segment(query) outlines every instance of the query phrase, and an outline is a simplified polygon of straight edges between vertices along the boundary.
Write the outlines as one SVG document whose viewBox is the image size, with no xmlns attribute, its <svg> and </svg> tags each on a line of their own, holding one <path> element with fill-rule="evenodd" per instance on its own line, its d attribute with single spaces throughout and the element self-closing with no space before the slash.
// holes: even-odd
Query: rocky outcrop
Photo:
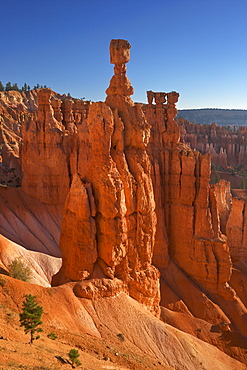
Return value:
<svg viewBox="0 0 247 370">
<path fill-rule="evenodd" d="M 231 259 L 234 266 L 247 262 L 247 213 L 246 209 L 247 201 L 247 191 L 238 189 L 230 190 L 230 183 L 224 180 L 220 180 L 220 182 L 210 186 L 216 198 L 216 205 L 219 216 L 221 232 L 227 236 L 227 242 Z"/>
<path fill-rule="evenodd" d="M 55 119 L 53 110 L 50 101 L 52 93 L 51 89 L 42 89 L 37 92 L 38 100 L 38 105 L 37 120 L 32 120 L 23 126 L 23 146 L 21 154 L 23 175 L 22 188 L 25 192 L 41 200 L 42 202 L 50 204 L 63 204 L 68 193 L 70 184 L 69 168 L 67 163 L 68 153 L 67 153 L 71 138 L 68 131 L 65 135 L 65 129 L 62 123 Z"/>
<path fill-rule="evenodd" d="M 219 215 L 220 227 L 221 232 L 225 235 L 226 235 L 226 226 L 230 215 L 232 210 L 232 196 L 230 188 L 230 184 L 229 182 L 222 179 L 220 182 L 214 185 L 211 185 L 211 190 L 213 191 L 216 201 L 216 211 L 217 211 Z M 228 245 L 229 243 L 229 238 L 228 240 Z"/>
<path fill-rule="evenodd" d="M 184 119 L 180 118 L 177 121 L 179 125 L 181 134 L 181 141 L 193 149 L 197 150 L 203 154 L 210 153 L 212 157 L 212 161 L 215 165 L 225 169 L 236 166 L 240 167 L 247 168 L 247 163 L 246 159 L 247 153 L 247 127 L 230 127 L 217 126 L 215 123 L 203 125 L 198 124 L 194 124 Z"/>
<path fill-rule="evenodd" d="M 22 144 L 22 124 L 34 116 L 35 109 L 37 109 L 35 92 L 22 92 L 12 91 L 10 92 L 0 92 L 0 184 L 14 187 L 21 185 L 22 173 L 21 166 L 19 161 L 20 147 Z"/>
<path fill-rule="evenodd" d="M 239 288 L 243 269 L 232 277 L 235 261 L 243 260 L 246 253 L 246 232 L 245 228 L 246 214 L 246 199 L 232 200 L 229 184 L 224 181 L 214 186 L 209 185 L 211 158 L 207 150 L 202 154 L 185 145 L 185 129 L 175 119 L 177 113 L 176 104 L 180 95 L 173 91 L 168 93 L 148 91 L 148 105 L 135 104 L 132 100 L 133 89 L 126 75 L 126 64 L 129 60 L 130 44 L 124 40 L 112 40 L 110 47 L 110 59 L 114 66 L 114 74 L 106 91 L 107 95 L 105 102 L 89 103 L 65 97 L 60 97 L 49 89 L 42 89 L 37 92 L 38 102 L 37 118 L 29 120 L 23 127 L 23 147 L 21 156 L 23 173 L 22 191 L 42 202 L 45 206 L 63 208 L 60 244 L 63 260 L 61 269 L 53 278 L 53 286 L 73 281 L 73 291 L 78 297 L 92 299 L 114 296 L 123 292 L 140 302 L 158 317 L 160 301 L 165 308 L 204 320 L 216 326 L 222 321 L 243 335 L 247 334 L 246 319 L 246 292 Z M 210 140 L 217 137 L 217 128 L 213 125 L 210 129 Z M 225 155 L 222 150 L 222 164 L 227 163 Z M 192 134 L 191 139 L 197 145 L 195 138 Z"/>
<path fill-rule="evenodd" d="M 151 152 L 155 154 L 152 159 L 154 167 L 158 169 L 160 186 L 163 191 L 163 198 L 161 203 L 163 207 L 170 255 L 185 272 L 202 287 L 208 291 L 224 295 L 227 290 L 230 295 L 230 290 L 225 288 L 230 276 L 231 262 L 225 236 L 220 231 L 217 209 L 213 206 L 216 201 L 215 196 L 209 187 L 210 167 L 210 157 L 191 150 L 187 147 L 179 143 L 179 129 L 174 119 L 177 113 L 174 104 L 178 97 L 175 93 L 167 93 L 167 105 L 164 98 L 160 104 L 160 93 L 154 93 L 156 105 L 152 105 L 151 100 L 145 110 L 147 120 L 153 128 L 154 143 L 150 142 Z M 151 93 L 148 91 L 148 100 Z M 160 267 L 157 261 L 157 266 Z"/>
<path fill-rule="evenodd" d="M 84 297 L 86 293 L 91 297 L 98 292 L 102 295 L 108 294 L 109 289 L 115 292 L 114 284 L 128 293 L 134 298 L 141 302 L 154 312 L 158 313 L 159 295 L 159 272 L 151 263 L 152 259 L 156 222 L 155 207 L 151 177 L 151 166 L 147 150 L 149 131 L 144 115 L 139 106 L 134 105 L 130 97 L 133 90 L 127 77 L 125 64 L 129 59 L 129 43 L 123 40 L 112 40 L 110 48 L 111 62 L 115 64 L 113 77 L 107 90 L 108 95 L 105 103 L 100 102 L 91 104 L 88 110 L 87 117 L 82 126 L 78 128 L 77 141 L 71 156 L 71 166 L 76 172 L 65 205 L 60 244 L 63 255 L 63 265 L 61 271 L 54 277 L 53 284 L 60 284 L 66 281 L 91 279 L 90 283 L 84 282 L 77 285 L 76 293 Z M 102 283 L 98 283 L 98 276 L 112 278 L 112 283 L 108 280 L 107 284 L 108 288 L 102 288 Z M 97 290 L 91 289 L 92 281 Z M 117 283 L 116 277 L 124 283 Z"/>
<path fill-rule="evenodd" d="M 235 197 L 233 197 L 232 202 L 232 210 L 229 216 L 226 226 L 226 233 L 228 240 L 230 251 L 231 257 L 234 262 L 247 262 L 247 191 L 243 190 L 235 190 L 234 193 Z"/>
</svg>

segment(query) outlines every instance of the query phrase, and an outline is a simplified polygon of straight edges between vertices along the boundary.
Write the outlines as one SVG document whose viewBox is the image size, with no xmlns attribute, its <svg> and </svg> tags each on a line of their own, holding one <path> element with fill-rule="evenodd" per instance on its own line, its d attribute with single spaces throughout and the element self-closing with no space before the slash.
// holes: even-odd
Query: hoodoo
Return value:
<svg viewBox="0 0 247 370">
<path fill-rule="evenodd" d="M 126 75 L 126 64 L 129 60 L 129 54 L 130 44 L 124 40 L 112 40 L 110 46 L 111 63 L 115 64 L 114 69 L 115 74 L 110 82 L 105 103 L 100 102 L 91 104 L 88 109 L 86 118 L 76 134 L 74 140 L 74 145 L 68 162 L 73 163 L 72 167 L 74 171 L 72 184 L 65 203 L 60 242 L 63 259 L 63 264 L 61 270 L 53 279 L 53 284 L 57 285 L 67 281 L 82 281 L 76 285 L 75 290 L 78 295 L 83 297 L 108 296 L 122 290 L 142 303 L 152 311 L 158 314 L 160 297 L 159 290 L 159 272 L 152 264 L 156 222 L 154 195 L 151 176 L 151 165 L 148 153 L 148 144 L 150 133 L 150 128 L 140 107 L 134 104 L 130 97 L 133 92 L 130 82 Z"/>
<path fill-rule="evenodd" d="M 24 125 L 22 157 L 23 180 L 22 190 L 48 204 L 64 204 L 60 242 L 63 263 L 61 269 L 53 278 L 53 286 L 71 281 L 78 282 L 73 290 L 81 297 L 107 296 L 123 291 L 145 305 L 152 312 L 159 314 L 159 303 L 172 308 L 167 299 L 171 290 L 184 297 L 183 287 L 176 288 L 176 279 L 180 276 L 189 277 L 190 285 L 197 291 L 200 298 L 213 308 L 210 314 L 190 300 L 186 301 L 186 309 L 202 319 L 207 315 L 224 320 L 227 315 L 231 323 L 242 333 L 247 333 L 245 316 L 247 312 L 241 301 L 229 284 L 232 270 L 232 261 L 226 236 L 226 226 L 221 226 L 219 203 L 221 188 L 210 188 L 210 155 L 196 152 L 180 142 L 180 131 L 175 119 L 177 112 L 176 106 L 179 96 L 177 92 L 147 92 L 148 105 L 135 104 L 132 100 L 133 88 L 126 74 L 126 65 L 130 58 L 130 43 L 125 40 L 112 40 L 110 44 L 110 61 L 114 66 L 114 74 L 106 91 L 107 96 L 105 102 L 88 103 L 64 97 L 59 100 L 50 89 L 38 90 L 38 109 L 37 118 Z M 231 222 L 234 216 L 227 213 L 229 238 L 235 232 Z M 240 313 L 236 318 L 234 313 L 237 306 Z M 236 253 L 236 247 L 231 250 Z"/>
<path fill-rule="evenodd" d="M 229 184 L 225 180 L 215 185 L 209 185 L 211 158 L 210 153 L 202 154 L 186 145 L 183 132 L 175 119 L 177 113 L 176 104 L 180 95 L 176 92 L 159 92 L 147 91 L 147 104 L 134 103 L 130 96 L 135 92 L 126 74 L 126 65 L 130 58 L 130 43 L 125 40 L 112 40 L 110 44 L 110 61 L 114 66 L 114 74 L 107 89 L 105 102 L 87 102 L 57 94 L 50 89 L 39 89 L 32 97 L 32 105 L 24 95 L 18 103 L 25 112 L 19 142 L 23 141 L 21 152 L 21 166 L 18 170 L 22 179 L 21 189 L 4 189 L 0 193 L 1 219 L 0 231 L 4 236 L 31 250 L 30 234 L 34 245 L 36 232 L 39 251 L 58 256 L 62 252 L 62 267 L 53 277 L 51 284 L 55 287 L 68 283 L 65 287 L 75 298 L 87 298 L 93 302 L 98 299 L 120 297 L 137 305 L 130 297 L 149 310 L 148 317 L 160 325 L 158 318 L 207 342 L 228 350 L 219 340 L 215 341 L 210 327 L 229 331 L 240 343 L 247 334 L 247 302 L 246 279 L 247 211 L 246 194 L 231 191 Z M 17 155 L 8 156 L 7 134 L 11 120 L 8 116 L 1 129 L 5 161 L 17 159 Z M 242 344 L 230 354 L 247 363 Z M 2 110 L 10 115 L 12 103 L 5 95 Z M 209 332 L 195 333 L 193 326 L 203 323 Z M 188 325 L 183 324 L 186 316 Z"/>
</svg>

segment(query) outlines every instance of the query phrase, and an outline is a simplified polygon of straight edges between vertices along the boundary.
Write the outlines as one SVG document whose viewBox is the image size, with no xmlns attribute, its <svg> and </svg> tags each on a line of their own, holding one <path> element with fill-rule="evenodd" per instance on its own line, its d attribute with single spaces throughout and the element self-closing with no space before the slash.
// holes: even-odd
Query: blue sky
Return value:
<svg viewBox="0 0 247 370">
<path fill-rule="evenodd" d="M 131 51 L 131 59 L 127 66 L 127 74 L 135 90 L 133 101 L 146 102 L 146 90 L 161 91 L 168 92 L 174 90 L 180 93 L 178 108 L 214 108 L 247 109 L 247 0 L 124 0 L 0 0 L 0 79 L 4 85 L 8 82 L 16 83 L 21 87 L 25 82 L 32 87 L 37 84 L 46 85 L 60 93 L 69 93 L 74 97 L 96 101 L 105 99 L 105 92 L 113 72 L 113 66 L 109 62 L 109 40 L 120 38 L 128 40 L 132 46 Z"/>
</svg>

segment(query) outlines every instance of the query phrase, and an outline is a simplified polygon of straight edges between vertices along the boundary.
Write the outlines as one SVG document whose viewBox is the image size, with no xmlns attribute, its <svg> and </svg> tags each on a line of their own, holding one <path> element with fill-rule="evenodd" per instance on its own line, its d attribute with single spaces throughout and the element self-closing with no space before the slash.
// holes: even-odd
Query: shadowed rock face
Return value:
<svg viewBox="0 0 247 370">
<path fill-rule="evenodd" d="M 48 89 L 38 90 L 38 110 L 37 119 L 29 120 L 23 129 L 22 168 L 24 172 L 22 190 L 48 205 L 64 205 L 60 242 L 63 260 L 61 269 L 53 278 L 53 286 L 75 280 L 74 292 L 77 296 L 91 299 L 104 296 L 113 296 L 122 291 L 144 304 L 152 313 L 159 314 L 159 302 L 169 309 L 188 313 L 214 324 L 224 321 L 230 322 L 242 335 L 247 333 L 246 320 L 245 293 L 238 288 L 239 275 L 232 279 L 232 262 L 242 260 L 246 254 L 246 228 L 241 228 L 246 222 L 246 200 L 232 201 L 229 186 L 225 183 L 209 187 L 210 167 L 210 154 L 202 155 L 181 143 L 178 124 L 174 121 L 179 94 L 175 92 L 166 93 L 148 91 L 148 105 L 135 104 L 130 97 L 133 93 L 133 89 L 126 75 L 126 64 L 129 60 L 130 44 L 124 40 L 112 40 L 110 47 L 111 62 L 114 66 L 114 74 L 106 91 L 107 95 L 105 102 L 92 103 L 57 97 Z M 234 283 L 234 291 L 229 282 Z"/>
</svg>

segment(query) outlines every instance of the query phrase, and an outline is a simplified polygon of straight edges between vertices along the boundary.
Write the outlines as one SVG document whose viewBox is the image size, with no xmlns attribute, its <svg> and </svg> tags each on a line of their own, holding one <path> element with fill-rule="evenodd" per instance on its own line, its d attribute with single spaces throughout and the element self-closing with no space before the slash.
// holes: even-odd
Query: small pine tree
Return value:
<svg viewBox="0 0 247 370">
<path fill-rule="evenodd" d="M 28 85 L 27 88 L 28 91 L 30 91 L 30 85 Z"/>
<path fill-rule="evenodd" d="M 71 361 L 72 368 L 73 366 L 74 368 L 76 364 L 77 366 L 81 365 L 81 363 L 79 359 L 78 359 L 80 355 L 79 356 L 78 350 L 74 349 L 71 349 L 68 355 Z"/>
<path fill-rule="evenodd" d="M 30 294 L 26 295 L 26 299 L 23 303 L 23 310 L 21 314 L 20 312 L 20 326 L 24 326 L 24 330 L 25 334 L 26 334 L 30 333 L 31 337 L 30 338 L 30 342 L 28 343 L 32 344 L 34 340 L 40 339 L 40 335 L 35 336 L 35 333 L 42 332 L 42 329 L 37 327 L 42 324 L 41 317 L 43 313 L 43 307 L 39 306 L 35 299 L 37 297 Z"/>
<path fill-rule="evenodd" d="M 0 80 L 0 91 L 4 91 L 4 86 Z"/>
</svg>

